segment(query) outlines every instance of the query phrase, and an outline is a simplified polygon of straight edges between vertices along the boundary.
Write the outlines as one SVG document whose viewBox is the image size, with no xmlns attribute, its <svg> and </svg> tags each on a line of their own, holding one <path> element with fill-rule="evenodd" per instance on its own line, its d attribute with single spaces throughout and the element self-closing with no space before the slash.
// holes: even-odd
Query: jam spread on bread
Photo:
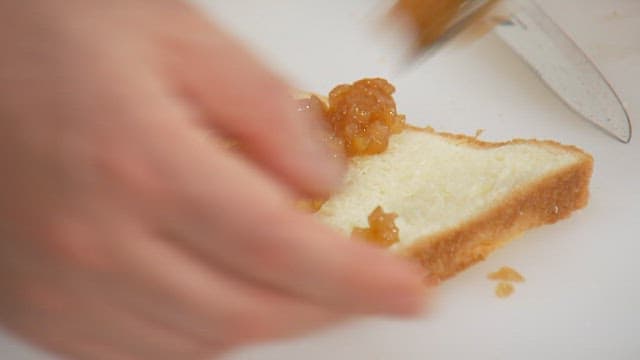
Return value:
<svg viewBox="0 0 640 360">
<path fill-rule="evenodd" d="M 433 279 L 444 280 L 484 259 L 516 235 L 536 227 L 557 222 L 588 205 L 590 180 L 593 170 L 593 157 L 576 147 L 543 140 L 515 140 L 504 142 L 484 142 L 473 136 L 437 132 L 431 128 L 420 128 L 404 125 L 404 117 L 398 114 L 392 96 L 395 88 L 383 79 L 365 79 L 350 85 L 342 85 L 335 88 L 328 97 L 309 97 L 300 103 L 302 112 L 317 112 L 317 122 L 329 128 L 327 139 L 340 152 L 346 154 L 349 168 L 342 188 L 336 193 L 316 201 L 307 201 L 307 211 L 313 213 L 321 221 L 345 234 L 350 234 L 381 246 L 389 246 L 390 252 L 414 260 L 424 267 Z M 515 290 L 514 286 L 522 277 L 506 268 L 491 276 L 498 282 L 497 296 L 506 296 Z M 394 211 L 387 214 L 383 209 Z"/>
<path fill-rule="evenodd" d="M 371 243 L 385 247 L 391 246 L 399 241 L 399 232 L 395 222 L 398 215 L 394 213 L 385 213 L 382 208 L 383 207 L 377 206 L 368 217 L 369 228 L 364 228 L 356 227 L 353 229 L 352 236 L 359 238 Z"/>
<path fill-rule="evenodd" d="M 404 127 L 405 116 L 397 114 L 395 101 L 392 96 L 396 88 L 384 79 L 364 79 L 356 82 L 351 85 L 339 85 L 332 90 L 329 95 L 329 105 L 325 113 L 325 118 L 338 142 L 342 144 L 347 156 L 369 155 L 383 153 L 387 148 L 390 136 L 400 132 Z"/>
<path fill-rule="evenodd" d="M 347 157 L 378 154 L 384 152 L 387 148 L 390 136 L 401 132 L 405 125 L 405 117 L 397 113 L 396 104 L 392 96 L 396 88 L 384 79 L 376 78 L 360 80 L 350 85 L 339 85 L 330 92 L 327 104 L 315 96 L 302 100 L 299 104 L 299 110 L 313 113 L 323 120 L 329 131 L 326 141 L 332 149 L 341 149 Z"/>
<path fill-rule="evenodd" d="M 298 101 L 298 111 L 307 112 L 322 120 L 328 131 L 324 140 L 335 153 L 340 153 L 348 157 L 379 154 L 386 150 L 391 136 L 402 131 L 405 126 L 405 116 L 397 113 L 396 104 L 392 96 L 395 90 L 394 86 L 384 79 L 377 78 L 373 79 L 362 79 L 350 85 L 339 85 L 331 91 L 326 104 L 317 95 Z M 354 229 L 354 235 L 373 243 L 385 246 L 389 246 L 398 241 L 398 230 L 394 222 L 397 215 L 384 213 L 379 206 L 369 216 L 369 228 L 363 229 Z M 313 199 L 300 202 L 298 207 L 313 212 L 318 211 L 325 201 L 321 199 Z"/>
</svg>

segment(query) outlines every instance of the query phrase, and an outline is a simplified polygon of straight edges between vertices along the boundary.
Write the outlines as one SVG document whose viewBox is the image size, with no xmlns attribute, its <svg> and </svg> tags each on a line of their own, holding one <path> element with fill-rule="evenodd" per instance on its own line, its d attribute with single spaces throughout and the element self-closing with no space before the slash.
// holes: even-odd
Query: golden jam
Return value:
<svg viewBox="0 0 640 360">
<path fill-rule="evenodd" d="M 357 227 L 353 229 L 352 236 L 360 238 L 368 242 L 385 247 L 391 246 L 399 241 L 399 231 L 395 223 L 395 219 L 397 218 L 397 214 L 393 213 L 385 213 L 382 208 L 383 207 L 377 206 L 368 217 L 369 228 L 361 228 Z"/>
</svg>

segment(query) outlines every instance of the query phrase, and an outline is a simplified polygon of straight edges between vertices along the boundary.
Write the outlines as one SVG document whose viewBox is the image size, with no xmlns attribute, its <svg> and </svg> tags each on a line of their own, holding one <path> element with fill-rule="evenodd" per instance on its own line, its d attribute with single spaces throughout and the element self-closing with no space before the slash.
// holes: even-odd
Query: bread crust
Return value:
<svg viewBox="0 0 640 360">
<path fill-rule="evenodd" d="M 569 216 L 572 212 L 587 206 L 589 197 L 589 187 L 594 165 L 593 157 L 576 146 L 564 145 L 552 140 L 524 139 L 515 139 L 504 142 L 487 142 L 477 139 L 481 132 L 475 136 L 438 132 L 430 127 L 423 128 L 407 124 L 405 131 L 421 131 L 442 137 L 458 144 L 480 149 L 488 149 L 517 144 L 532 144 L 574 153 L 582 160 L 577 163 L 561 169 L 525 187 L 519 189 L 495 204 L 492 208 L 454 228 L 451 228 L 418 240 L 408 247 L 399 249 L 398 253 L 418 261 L 428 272 L 429 280 L 437 282 L 449 278 L 472 265 L 483 260 L 494 250 L 532 228 L 547 224 L 552 224 Z M 309 98 L 312 93 L 298 91 L 295 95 L 296 99 Z M 327 97 L 315 95 L 326 102 Z"/>
<path fill-rule="evenodd" d="M 551 224 L 567 217 L 574 211 L 587 206 L 589 196 L 589 185 L 593 169 L 593 157 L 576 147 L 564 145 L 551 141 L 517 139 L 506 142 L 495 143 L 485 142 L 470 136 L 437 132 L 430 128 L 420 128 L 409 126 L 407 131 L 425 131 L 475 148 L 494 148 L 512 144 L 532 144 L 552 147 L 559 150 L 573 152 L 583 160 L 561 169 L 525 187 L 519 189 L 495 204 L 492 208 L 458 226 L 418 240 L 411 246 L 401 250 L 402 254 L 416 260 L 429 271 L 429 276 L 435 280 L 444 280 L 484 259 L 494 250 L 529 229 L 546 224 Z"/>
</svg>

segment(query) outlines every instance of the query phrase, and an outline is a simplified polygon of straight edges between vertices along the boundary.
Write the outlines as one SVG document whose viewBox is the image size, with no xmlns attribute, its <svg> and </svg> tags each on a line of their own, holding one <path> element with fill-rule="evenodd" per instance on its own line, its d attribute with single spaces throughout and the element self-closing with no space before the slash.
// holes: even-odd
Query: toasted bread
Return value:
<svg viewBox="0 0 640 360">
<path fill-rule="evenodd" d="M 446 279 L 475 263 L 486 258 L 492 251 L 529 229 L 568 217 L 572 212 L 587 205 L 589 194 L 589 184 L 593 168 L 593 158 L 580 149 L 550 141 L 528 140 L 514 140 L 502 143 L 489 143 L 470 136 L 439 133 L 429 128 L 423 129 L 409 126 L 399 134 L 392 136 L 387 150 L 380 154 L 350 158 L 344 187 L 325 202 L 316 214 L 321 220 L 349 235 L 354 228 L 367 226 L 367 217 L 374 208 L 381 206 L 385 211 L 397 214 L 396 223 L 399 233 L 399 242 L 389 247 L 391 251 L 419 261 L 434 279 Z"/>
</svg>

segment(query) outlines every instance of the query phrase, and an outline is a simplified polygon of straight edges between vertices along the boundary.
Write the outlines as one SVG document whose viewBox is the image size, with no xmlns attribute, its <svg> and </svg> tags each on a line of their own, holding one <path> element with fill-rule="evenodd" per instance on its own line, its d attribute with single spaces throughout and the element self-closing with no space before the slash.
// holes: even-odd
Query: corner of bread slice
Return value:
<svg viewBox="0 0 640 360">
<path fill-rule="evenodd" d="M 417 260 L 437 279 L 445 279 L 487 257 L 493 250 L 529 229 L 541 225 L 554 223 L 586 205 L 589 197 L 589 184 L 593 168 L 593 158 L 580 149 L 550 141 L 528 140 L 517 140 L 501 143 L 488 143 L 469 136 L 439 133 L 432 130 L 411 127 L 391 138 L 388 150 L 380 155 L 351 158 L 344 188 L 328 200 L 318 212 L 318 216 L 328 224 L 349 234 L 354 227 L 367 227 L 367 215 L 377 206 L 382 206 L 384 211 L 396 213 L 400 239 L 390 250 Z"/>
</svg>

